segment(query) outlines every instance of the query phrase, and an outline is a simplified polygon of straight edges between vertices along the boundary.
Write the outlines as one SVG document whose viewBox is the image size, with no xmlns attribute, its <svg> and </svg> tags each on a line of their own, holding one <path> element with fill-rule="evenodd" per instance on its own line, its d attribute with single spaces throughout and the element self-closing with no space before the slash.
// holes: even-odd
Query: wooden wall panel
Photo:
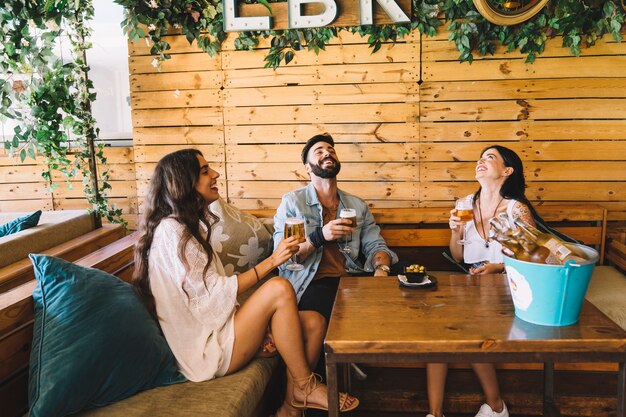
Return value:
<svg viewBox="0 0 626 417">
<path fill-rule="evenodd" d="M 386 44 L 375 54 L 360 35 L 343 33 L 318 54 L 301 50 L 292 62 L 275 70 L 264 68 L 270 39 L 261 39 L 256 51 L 235 51 L 235 35 L 230 33 L 219 56 L 211 58 L 175 31 L 166 37 L 171 46 L 172 59 L 156 68 L 146 42 L 128 43 L 134 144 L 131 155 L 121 155 L 119 161 L 109 163 L 116 182 L 112 195 L 128 212 L 140 212 L 154 165 L 166 152 L 187 147 L 197 147 L 220 174 L 220 192 L 241 208 L 275 208 L 286 191 L 305 185 L 308 179 L 300 160 L 301 145 L 312 135 L 326 131 L 333 135 L 342 164 L 341 187 L 366 197 L 373 207 L 450 207 L 453 199 L 477 189 L 473 168 L 482 148 L 497 142 L 516 150 L 524 160 L 529 196 L 537 205 L 576 202 L 598 204 L 609 209 L 609 219 L 626 221 L 626 73 L 626 44 L 604 39 L 574 58 L 558 37 L 549 41 L 543 54 L 532 64 L 525 64 L 525 55 L 497 46 L 494 56 L 476 57 L 472 64 L 458 63 L 458 54 L 445 29 L 432 38 L 413 34 L 395 44 Z M 78 205 L 77 191 L 62 190 L 46 194 L 33 170 L 0 161 L 0 209 L 34 205 L 63 208 Z"/>
<path fill-rule="evenodd" d="M 289 66 L 335 65 L 340 64 L 351 64 L 367 62 L 368 64 L 375 63 L 404 62 L 419 62 L 419 43 L 401 43 L 384 45 L 377 53 L 372 55 L 370 46 L 364 43 L 353 45 L 331 45 L 317 55 L 313 53 L 296 54 Z M 254 51 L 225 51 L 222 55 L 222 61 L 224 68 L 233 69 L 260 68 L 265 64 L 264 60 L 268 50 L 260 48 Z"/>
<path fill-rule="evenodd" d="M 167 152 L 189 146 L 197 147 L 222 176 L 222 194 L 246 208 L 275 208 L 284 192 L 304 185 L 308 178 L 300 161 L 301 145 L 314 134 L 328 132 L 334 135 L 344 168 L 341 177 L 343 187 L 368 197 L 373 206 L 415 206 L 418 202 L 419 117 L 420 35 L 414 34 L 395 44 L 383 44 L 379 53 L 373 54 L 367 42 L 358 35 L 342 34 L 341 39 L 334 40 L 318 55 L 301 51 L 290 65 L 274 70 L 263 68 L 269 42 L 261 40 L 257 51 L 235 51 L 233 45 L 234 36 L 230 35 L 221 54 L 212 59 L 178 34 L 166 37 L 172 46 L 172 60 L 163 63 L 159 71 L 153 65 L 148 46 L 141 42 L 129 44 L 131 76 L 131 99 L 133 112 L 138 204 L 140 212 L 154 164 Z"/>
<path fill-rule="evenodd" d="M 391 124 L 373 123 L 357 123 L 327 124 L 322 123 L 290 125 L 286 124 L 262 125 L 248 126 L 244 125 L 238 126 L 226 126 L 224 134 L 226 143 L 275 143 L 292 143 L 294 138 L 308 138 L 320 132 L 329 132 L 337 142 L 364 143 L 417 142 L 419 135 L 419 126 L 417 122 L 412 123 L 395 123 Z"/>
<path fill-rule="evenodd" d="M 64 175 L 58 172 L 53 172 L 53 181 L 57 187 L 51 190 L 42 178 L 41 173 L 45 166 L 43 157 L 38 157 L 36 161 L 28 158 L 23 164 L 2 154 L 0 158 L 0 212 L 10 211 L 63 210 L 86 209 L 90 206 L 83 196 L 82 174 L 78 173 L 67 186 Z M 130 229 L 136 229 L 137 213 L 137 200 L 135 166 L 133 148 L 125 147 L 109 147 L 104 149 L 104 153 L 109 171 L 109 182 L 112 188 L 108 193 L 111 203 L 122 209 L 124 218 L 129 224 Z M 102 173 L 102 166 L 98 166 L 99 172 Z"/>
<path fill-rule="evenodd" d="M 28 158 L 21 164 L 18 159 L 11 158 L 3 152 L 0 156 L 0 211 L 5 212 L 20 211 L 53 210 L 53 202 L 52 195 L 47 188 L 44 180 L 41 176 L 41 172 L 44 166 L 44 160 L 41 156 L 34 160 Z"/>
</svg>

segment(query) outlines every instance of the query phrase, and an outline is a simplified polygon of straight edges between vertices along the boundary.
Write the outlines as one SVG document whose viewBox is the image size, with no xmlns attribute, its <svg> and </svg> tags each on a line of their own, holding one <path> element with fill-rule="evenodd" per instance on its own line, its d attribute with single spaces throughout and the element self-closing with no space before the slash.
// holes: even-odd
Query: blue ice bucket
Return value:
<svg viewBox="0 0 626 417">
<path fill-rule="evenodd" d="M 565 326 L 573 324 L 578 321 L 582 305 L 595 264 L 598 259 L 598 252 L 592 248 L 581 245 L 574 245 L 586 254 L 587 263 L 579 264 L 568 260 L 565 265 L 550 265 L 527 262 L 504 256 L 504 262 L 507 274 L 507 279 L 514 305 L 516 316 L 525 321 L 536 324 L 551 326 Z"/>
</svg>

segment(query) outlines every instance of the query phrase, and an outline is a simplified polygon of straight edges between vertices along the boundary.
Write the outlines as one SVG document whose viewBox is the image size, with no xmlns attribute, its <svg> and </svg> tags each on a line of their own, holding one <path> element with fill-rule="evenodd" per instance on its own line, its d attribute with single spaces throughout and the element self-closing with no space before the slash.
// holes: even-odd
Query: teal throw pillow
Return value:
<svg viewBox="0 0 626 417">
<path fill-rule="evenodd" d="M 30 254 L 38 283 L 33 293 L 35 317 L 29 375 L 29 395 L 30 417 L 63 416 L 77 412 L 82 409 L 106 405 L 130 396 L 137 392 L 159 386 L 183 382 L 185 378 L 178 373 L 173 355 L 158 327 L 130 285 L 103 271 L 80 266 L 52 256 Z"/>
<path fill-rule="evenodd" d="M 0 225 L 0 237 L 8 236 L 9 235 L 38 225 L 42 212 L 43 211 L 39 210 L 29 215 L 20 217 L 2 225 Z"/>
</svg>

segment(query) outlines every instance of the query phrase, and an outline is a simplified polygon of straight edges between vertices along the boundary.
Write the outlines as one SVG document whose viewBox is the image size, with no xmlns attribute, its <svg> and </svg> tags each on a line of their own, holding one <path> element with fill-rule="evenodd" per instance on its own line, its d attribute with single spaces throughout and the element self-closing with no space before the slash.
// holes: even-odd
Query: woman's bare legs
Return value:
<svg viewBox="0 0 626 417">
<path fill-rule="evenodd" d="M 230 365 L 227 374 L 233 373 L 241 368 L 251 360 L 264 337 L 267 324 L 271 323 L 272 333 L 276 346 L 287 367 L 288 377 L 298 380 L 305 380 L 311 375 L 311 368 L 307 362 L 295 294 L 293 288 L 289 282 L 283 278 L 273 278 L 256 290 L 247 301 L 235 314 L 235 341 Z M 308 397 L 308 403 L 328 407 L 327 390 L 325 384 L 320 384 L 318 389 L 313 390 Z M 292 396 L 298 401 L 303 401 L 306 395 L 302 390 L 296 389 Z M 348 404 L 352 403 L 350 398 Z"/>
<path fill-rule="evenodd" d="M 427 386 L 429 406 L 429 413 L 437 417 L 442 417 L 443 413 L 442 408 L 445 387 L 445 383 L 448 366 L 446 363 L 429 363 L 427 366 Z M 486 402 L 494 411 L 499 412 L 503 410 L 503 402 L 501 398 L 496 373 L 493 364 L 487 363 L 473 363 L 472 366 L 479 380 L 486 398 Z"/>
<path fill-rule="evenodd" d="M 486 402 L 495 412 L 501 412 L 503 408 L 503 401 L 499 390 L 499 386 L 494 365 L 490 363 L 473 363 L 472 366 L 479 380 L 486 398 Z"/>
<path fill-rule="evenodd" d="M 427 393 L 429 405 L 429 413 L 437 417 L 443 417 L 443 409 L 442 411 L 446 377 L 448 368 L 447 363 L 427 363 Z"/>
<path fill-rule="evenodd" d="M 306 358 L 310 368 L 314 369 L 318 361 L 326 329 L 326 321 L 322 315 L 314 311 L 299 311 L 301 326 L 304 342 Z M 296 417 L 301 415 L 301 411 L 290 405 L 293 399 L 293 382 L 288 372 L 287 375 L 287 382 L 285 399 L 283 403 L 276 413 L 276 417 Z"/>
</svg>

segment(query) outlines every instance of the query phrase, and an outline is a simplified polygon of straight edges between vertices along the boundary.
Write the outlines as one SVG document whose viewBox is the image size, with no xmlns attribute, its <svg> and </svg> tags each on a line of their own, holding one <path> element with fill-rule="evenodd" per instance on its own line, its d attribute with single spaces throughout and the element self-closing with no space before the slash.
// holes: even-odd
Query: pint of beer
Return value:
<svg viewBox="0 0 626 417">
<path fill-rule="evenodd" d="M 348 208 L 345 208 L 340 211 L 339 217 L 343 219 L 347 219 L 351 221 L 350 227 L 356 227 L 357 222 L 356 221 L 356 210 Z M 339 244 L 339 251 L 345 253 L 351 253 L 351 249 L 349 245 L 352 235 L 350 233 L 345 236 L 342 243 Z"/>
<path fill-rule="evenodd" d="M 356 211 L 353 209 L 342 209 L 340 212 L 340 218 L 345 219 L 349 219 L 351 222 L 350 227 L 356 227 Z"/>
<path fill-rule="evenodd" d="M 285 219 L 284 237 L 285 239 L 294 236 L 299 238 L 300 242 L 304 242 L 306 237 L 304 220 L 300 218 L 295 218 L 291 217 Z M 290 263 L 286 265 L 286 269 L 293 271 L 301 271 L 304 267 L 303 265 L 297 262 L 297 256 L 294 252 Z"/>
<path fill-rule="evenodd" d="M 288 238 L 292 236 L 299 237 L 302 241 L 305 237 L 305 229 L 304 220 L 299 218 L 287 218 L 285 221 L 284 238 Z"/>
</svg>

